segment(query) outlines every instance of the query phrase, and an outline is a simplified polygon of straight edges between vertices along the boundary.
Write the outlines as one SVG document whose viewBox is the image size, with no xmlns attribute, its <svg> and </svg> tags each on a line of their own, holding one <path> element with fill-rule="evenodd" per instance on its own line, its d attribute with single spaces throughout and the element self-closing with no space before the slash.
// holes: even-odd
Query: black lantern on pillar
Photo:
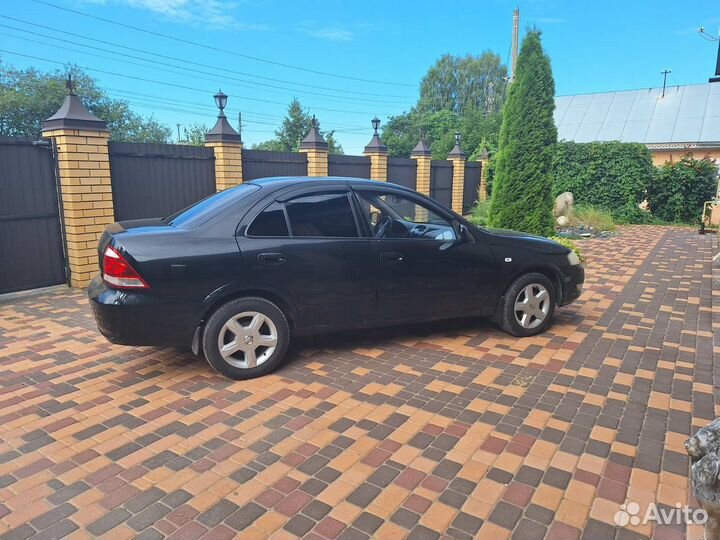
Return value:
<svg viewBox="0 0 720 540">
<path fill-rule="evenodd" d="M 220 90 L 214 96 L 215 102 L 220 111 L 219 117 L 224 117 L 224 108 L 226 107 L 227 101 L 228 96 Z"/>
<path fill-rule="evenodd" d="M 376 118 L 378 117 L 376 115 L 372 120 L 371 122 L 374 130 L 374 135 L 376 136 L 378 135 L 378 131 L 380 124 L 380 119 Z"/>
<path fill-rule="evenodd" d="M 461 137 L 461 133 L 459 132 L 455 132 L 454 136 L 455 138 L 455 144 L 459 146 L 460 144 Z"/>
</svg>

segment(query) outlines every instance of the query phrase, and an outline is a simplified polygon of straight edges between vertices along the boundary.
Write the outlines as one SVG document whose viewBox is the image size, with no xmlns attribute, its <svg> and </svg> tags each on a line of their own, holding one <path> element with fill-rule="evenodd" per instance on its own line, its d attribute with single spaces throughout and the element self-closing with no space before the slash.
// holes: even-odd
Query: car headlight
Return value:
<svg viewBox="0 0 720 540">
<path fill-rule="evenodd" d="M 580 259 L 576 252 L 571 250 L 567 255 L 568 263 L 571 265 L 577 265 L 581 263 Z"/>
</svg>

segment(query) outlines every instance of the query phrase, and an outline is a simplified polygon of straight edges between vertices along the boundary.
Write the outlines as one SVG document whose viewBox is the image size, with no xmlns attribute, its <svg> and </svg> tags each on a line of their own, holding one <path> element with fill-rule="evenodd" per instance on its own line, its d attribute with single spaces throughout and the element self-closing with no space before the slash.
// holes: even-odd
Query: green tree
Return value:
<svg viewBox="0 0 720 540">
<path fill-rule="evenodd" d="M 196 146 L 204 146 L 205 142 L 205 137 L 209 129 L 205 124 L 199 123 L 195 123 L 183 128 L 184 137 L 179 143 Z"/>
<path fill-rule="evenodd" d="M 712 198 L 716 194 L 718 178 L 718 169 L 714 162 L 708 158 L 696 159 L 689 154 L 678 161 L 670 160 L 659 167 L 656 174 L 649 184 L 647 193 L 649 208 L 654 216 L 670 222 L 696 223 L 700 221 L 704 203 Z"/>
<path fill-rule="evenodd" d="M 462 57 L 445 54 L 428 70 L 420 84 L 420 96 L 417 107 L 421 113 L 447 110 L 462 115 L 469 111 L 480 111 L 486 114 L 499 112 L 503 106 L 507 72 L 507 68 L 501 62 L 499 55 L 486 50 L 480 56 L 468 55 Z"/>
<path fill-rule="evenodd" d="M 553 119 L 555 87 L 549 58 L 542 49 L 539 30 L 530 30 L 525 37 L 518 59 L 515 79 L 510 87 L 508 99 L 504 109 L 499 141 L 499 149 L 495 164 L 495 173 L 489 221 L 491 226 L 513 229 L 546 236 L 551 235 L 554 229 L 552 210 L 552 183 L 550 172 L 553 148 L 557 141 L 557 130 Z"/>
<path fill-rule="evenodd" d="M 88 110 L 107 123 L 111 136 L 111 140 L 138 142 L 168 142 L 172 130 L 151 117 L 144 117 L 132 111 L 127 101 L 111 99 L 99 86 L 93 78 L 76 66 L 69 65 L 66 70 L 56 70 L 52 72 L 41 72 L 33 68 L 21 70 L 0 61 L 0 135 L 9 136 L 40 137 L 43 120 L 53 115 L 61 105 L 67 93 L 66 78 L 68 73 L 72 74 L 76 92 Z"/>
<path fill-rule="evenodd" d="M 253 149 L 291 152 L 298 152 L 300 143 L 310 130 L 312 126 L 312 116 L 301 104 L 297 98 L 293 98 L 289 105 L 285 116 L 279 129 L 275 131 L 275 138 L 270 140 L 255 144 Z M 335 140 L 333 131 L 325 133 L 321 129 L 321 133 L 328 144 L 329 152 L 333 154 L 343 154 L 342 146 Z"/>
</svg>

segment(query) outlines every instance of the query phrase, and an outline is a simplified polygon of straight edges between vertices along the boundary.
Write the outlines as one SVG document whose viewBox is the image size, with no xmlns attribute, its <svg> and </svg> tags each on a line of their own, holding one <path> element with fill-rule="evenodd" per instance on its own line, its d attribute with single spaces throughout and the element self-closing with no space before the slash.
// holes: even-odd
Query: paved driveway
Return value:
<svg viewBox="0 0 720 540">
<path fill-rule="evenodd" d="M 694 425 L 701 425 L 715 417 L 711 307 L 711 238 L 687 229 L 627 226 L 616 239 L 581 243 L 588 258 L 586 291 L 576 305 L 561 309 L 551 333 L 518 341 L 481 322 L 468 321 L 306 340 L 292 353 L 290 363 L 275 374 L 249 382 L 230 382 L 215 374 L 205 362 L 177 349 L 129 348 L 110 345 L 95 330 L 83 292 L 70 291 L 31 297 L 0 305 L 0 538 L 234 538 L 409 538 L 630 539 L 651 537 L 651 525 L 615 529 L 612 518 L 625 500 L 672 506 L 687 502 L 687 463 L 682 444 Z M 656 538 L 685 538 L 684 526 L 655 527 Z"/>
</svg>

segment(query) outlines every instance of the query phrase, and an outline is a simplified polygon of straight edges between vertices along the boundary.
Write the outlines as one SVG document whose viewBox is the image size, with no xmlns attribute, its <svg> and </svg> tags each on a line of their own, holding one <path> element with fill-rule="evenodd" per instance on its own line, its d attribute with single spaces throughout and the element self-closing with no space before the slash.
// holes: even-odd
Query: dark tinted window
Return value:
<svg viewBox="0 0 720 540">
<path fill-rule="evenodd" d="M 272 237 L 282 237 L 289 236 L 286 220 L 282 207 L 279 203 L 274 203 L 256 217 L 248 229 L 247 234 L 251 236 Z"/>
<path fill-rule="evenodd" d="M 286 203 L 286 207 L 293 236 L 308 237 L 318 236 L 323 237 L 357 237 L 358 235 L 354 218 L 346 193 L 310 195 L 298 198 Z"/>
</svg>

